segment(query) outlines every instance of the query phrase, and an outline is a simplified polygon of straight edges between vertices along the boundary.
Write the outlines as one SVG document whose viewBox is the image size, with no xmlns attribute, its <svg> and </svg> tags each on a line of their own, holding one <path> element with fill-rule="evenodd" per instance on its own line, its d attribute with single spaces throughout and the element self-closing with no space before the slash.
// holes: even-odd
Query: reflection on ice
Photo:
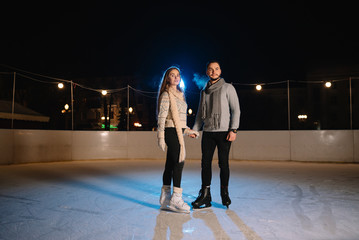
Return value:
<svg viewBox="0 0 359 240">
<path fill-rule="evenodd" d="M 183 232 L 189 233 L 191 233 L 187 231 L 183 231 L 183 224 L 191 220 L 191 216 L 189 214 L 181 213 L 177 213 L 169 211 L 165 211 L 161 210 L 157 216 L 153 239 L 168 239 L 167 236 L 169 233 L 169 239 L 182 239 L 184 236 Z"/>
<path fill-rule="evenodd" d="M 211 208 L 207 208 L 209 209 L 195 210 L 193 213 L 193 217 L 196 218 L 201 219 L 206 225 L 208 227 L 215 237 L 215 239 L 230 239 L 230 238 L 221 226 L 221 225 L 216 216 L 216 215 Z"/>
</svg>

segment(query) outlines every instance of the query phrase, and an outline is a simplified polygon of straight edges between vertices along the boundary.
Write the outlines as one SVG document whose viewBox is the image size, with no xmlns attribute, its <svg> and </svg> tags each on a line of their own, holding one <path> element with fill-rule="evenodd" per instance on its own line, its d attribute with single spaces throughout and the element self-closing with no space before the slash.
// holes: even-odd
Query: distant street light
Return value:
<svg viewBox="0 0 359 240">
<path fill-rule="evenodd" d="M 258 84 L 257 86 L 256 84 L 256 89 L 257 91 L 261 91 L 262 90 L 262 86 Z"/>
<path fill-rule="evenodd" d="M 65 104 L 64 109 L 67 110 L 69 109 L 69 105 L 67 104 Z"/>
<path fill-rule="evenodd" d="M 137 122 L 135 122 L 134 125 L 136 127 L 142 127 L 142 124 L 141 124 Z"/>
<path fill-rule="evenodd" d="M 101 92 L 103 96 L 107 95 L 107 91 L 106 90 L 102 90 Z"/>
<path fill-rule="evenodd" d="M 133 108 L 131 107 L 130 106 L 128 110 L 130 114 L 131 113 L 133 112 Z"/>
<path fill-rule="evenodd" d="M 302 115 L 298 115 L 298 119 L 300 120 L 304 120 L 308 118 L 309 117 L 305 114 L 300 114 Z"/>
<path fill-rule="evenodd" d="M 64 88 L 64 84 L 62 83 L 58 83 L 58 87 L 59 89 L 63 89 Z"/>
<path fill-rule="evenodd" d="M 188 109 L 188 114 L 191 115 L 192 115 L 193 111 L 192 109 Z"/>
</svg>

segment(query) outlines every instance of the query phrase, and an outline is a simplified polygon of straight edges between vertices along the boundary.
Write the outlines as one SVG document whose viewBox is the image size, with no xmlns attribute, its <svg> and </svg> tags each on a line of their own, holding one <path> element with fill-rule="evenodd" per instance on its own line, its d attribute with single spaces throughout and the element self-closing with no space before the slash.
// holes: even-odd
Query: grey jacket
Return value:
<svg viewBox="0 0 359 240">
<path fill-rule="evenodd" d="M 203 124 L 203 131 L 215 132 L 228 131 L 231 129 L 238 129 L 240 121 L 240 108 L 238 96 L 236 91 L 232 84 L 225 83 L 219 91 L 222 91 L 221 96 L 221 108 L 220 129 L 211 129 L 208 119 L 202 120 L 202 111 L 200 107 L 198 109 L 196 118 L 195 123 L 192 130 L 199 131 Z M 209 102 L 209 95 L 204 94 L 206 103 Z M 199 102 L 201 103 L 201 98 Z M 201 96 L 203 90 L 202 89 Z"/>
</svg>

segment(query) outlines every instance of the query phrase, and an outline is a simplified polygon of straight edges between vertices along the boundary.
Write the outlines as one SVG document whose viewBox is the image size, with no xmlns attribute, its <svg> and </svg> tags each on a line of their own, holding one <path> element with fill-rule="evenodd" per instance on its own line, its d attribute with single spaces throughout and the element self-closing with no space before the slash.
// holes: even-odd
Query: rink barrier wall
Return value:
<svg viewBox="0 0 359 240">
<path fill-rule="evenodd" d="M 14 164 L 40 162 L 69 161 L 94 160 L 123 159 L 165 159 L 166 154 L 157 147 L 156 132 L 134 131 L 124 132 L 92 131 L 69 131 L 47 130 L 20 130 L 0 129 L 0 164 Z M 238 131 L 237 140 L 231 144 L 230 160 L 257 160 L 319 162 L 346 162 L 350 163 L 359 162 L 359 130 L 321 130 L 317 131 Z M 201 159 L 201 140 L 185 137 L 187 155 L 187 159 Z M 215 159 L 217 159 L 217 152 L 215 152 Z"/>
</svg>

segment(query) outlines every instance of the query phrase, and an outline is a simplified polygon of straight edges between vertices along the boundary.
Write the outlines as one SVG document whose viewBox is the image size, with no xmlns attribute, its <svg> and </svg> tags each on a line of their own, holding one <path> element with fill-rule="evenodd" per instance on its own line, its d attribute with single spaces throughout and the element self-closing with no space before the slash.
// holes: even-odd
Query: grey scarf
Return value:
<svg viewBox="0 0 359 240">
<path fill-rule="evenodd" d="M 209 119 L 210 127 L 212 129 L 216 129 L 220 128 L 221 106 L 220 99 L 221 101 L 221 92 L 220 90 L 222 86 L 223 86 L 225 82 L 223 78 L 222 78 L 217 82 L 211 85 L 209 81 L 203 91 L 202 89 L 201 104 L 200 109 L 202 109 L 202 120 Z M 207 104 L 205 100 L 206 96 L 209 96 L 209 101 Z"/>
</svg>

